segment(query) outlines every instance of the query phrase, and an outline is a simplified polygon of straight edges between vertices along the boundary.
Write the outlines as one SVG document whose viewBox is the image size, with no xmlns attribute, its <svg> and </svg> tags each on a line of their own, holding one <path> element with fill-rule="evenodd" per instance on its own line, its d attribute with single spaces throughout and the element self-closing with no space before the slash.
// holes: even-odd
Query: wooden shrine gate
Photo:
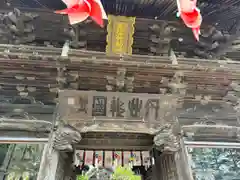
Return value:
<svg viewBox="0 0 240 180">
<path fill-rule="evenodd" d="M 149 151 L 154 147 L 153 135 L 157 133 L 159 129 L 164 128 L 159 136 L 160 140 L 168 138 L 169 136 L 164 129 L 168 130 L 168 126 L 175 122 L 173 115 L 178 104 L 179 95 L 168 94 L 168 95 L 136 93 L 112 92 L 82 91 L 68 90 L 63 90 L 59 92 L 59 99 L 60 103 L 58 109 L 60 116 L 61 123 L 65 124 L 62 131 L 59 127 L 59 136 L 57 131 L 56 133 L 57 137 L 55 143 L 55 149 L 63 148 L 64 144 L 61 138 L 61 131 L 65 134 L 71 131 L 80 132 L 82 138 L 72 147 L 75 151 L 74 160 L 76 166 L 87 165 L 98 165 L 104 167 L 112 167 L 117 155 L 118 161 L 118 165 L 129 165 L 132 159 L 132 165 L 139 166 L 145 166 L 149 167 L 155 163 L 153 158 L 149 155 Z M 168 164 L 169 167 L 159 166 L 164 177 L 170 177 L 165 180 L 171 180 L 172 175 L 178 176 L 176 167 L 175 158 L 175 154 L 162 154 L 162 164 Z M 166 147 L 170 149 L 176 145 L 165 144 Z M 66 124 L 73 128 L 72 130 L 66 130 Z M 76 143 L 76 132 L 72 139 Z M 112 151 L 117 149 L 122 151 Z M 66 163 L 62 168 L 66 167 Z M 156 173 L 160 170 L 155 170 Z M 175 167 L 169 168 L 173 165 Z"/>
</svg>

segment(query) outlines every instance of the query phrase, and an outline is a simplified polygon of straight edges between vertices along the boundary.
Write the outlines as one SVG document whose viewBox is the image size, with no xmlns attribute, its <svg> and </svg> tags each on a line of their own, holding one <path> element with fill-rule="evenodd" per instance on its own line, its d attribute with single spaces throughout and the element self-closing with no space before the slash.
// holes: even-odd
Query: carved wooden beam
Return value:
<svg viewBox="0 0 240 180">
<path fill-rule="evenodd" d="M 62 151 L 71 152 L 73 151 L 73 145 L 79 143 L 82 138 L 79 132 L 75 129 L 70 126 L 61 126 L 57 128 L 58 129 L 54 132 L 53 149 L 54 149 L 58 151 Z"/>
<path fill-rule="evenodd" d="M 1 118 L 0 121 L 1 121 L 0 126 L 0 130 L 18 131 L 22 131 L 37 132 L 50 132 L 51 127 L 52 123 L 47 121 L 41 120 L 23 120 L 15 119 Z"/>
<path fill-rule="evenodd" d="M 183 130 L 187 140 L 204 141 L 215 141 L 234 142 L 240 142 L 240 127 L 234 126 L 230 126 L 222 124 L 196 124 L 194 125 L 187 125 L 182 127 Z"/>
<path fill-rule="evenodd" d="M 107 81 L 106 90 L 109 91 L 121 91 L 132 92 L 134 87 L 133 83 L 134 79 L 134 77 L 129 75 L 126 76 L 126 68 L 118 68 L 115 77 L 113 76 L 106 76 Z"/>
<path fill-rule="evenodd" d="M 61 47 L 67 39 L 70 41 L 70 46 L 75 49 L 84 49 L 104 52 L 106 48 L 106 42 L 107 28 L 99 28 L 91 22 L 87 21 L 76 26 L 70 26 L 66 16 L 58 15 L 52 12 L 40 10 L 23 8 L 19 10 L 0 9 L 0 13 L 2 14 L 2 21 L 0 21 L 0 27 L 1 31 L 0 36 L 0 43 L 11 44 L 31 44 L 50 47 L 52 46 L 57 47 Z M 214 31 L 210 31 L 211 37 L 213 38 L 210 43 L 203 40 L 197 47 L 200 46 L 201 48 L 196 48 L 196 43 L 192 37 L 191 32 L 186 30 L 184 26 L 179 22 L 145 19 L 137 18 L 135 25 L 135 32 L 133 36 L 134 41 L 133 44 L 133 54 L 152 55 L 158 55 L 162 56 L 167 54 L 170 44 L 175 51 L 185 55 L 186 51 L 189 56 L 214 57 L 214 55 L 216 48 L 230 45 L 224 41 L 226 40 L 219 40 L 219 33 L 212 35 Z M 209 32 L 203 35 L 208 36 Z M 217 37 L 217 43 L 214 43 Z M 204 50 L 202 52 L 202 46 Z"/>
<path fill-rule="evenodd" d="M 52 115 L 55 109 L 55 105 L 51 106 L 49 105 L 45 105 L 40 102 L 36 102 L 34 98 L 32 97 L 18 97 L 20 96 L 12 97 L 7 97 L 1 96 L 0 101 L 1 99 L 0 110 L 0 128 L 1 132 L 8 130 L 8 132 L 12 132 L 14 134 L 15 132 L 19 132 L 19 137 L 25 137 L 27 136 L 27 132 L 31 133 L 35 132 L 37 137 L 38 135 L 39 134 L 43 134 L 48 133 L 51 131 L 52 123 Z"/>
<path fill-rule="evenodd" d="M 203 32 L 201 36 L 202 37 L 200 41 L 199 41 L 194 49 L 194 52 L 197 56 L 205 58 L 214 59 L 220 58 L 222 56 L 226 56 L 227 51 L 228 52 L 235 51 L 234 48 L 235 46 L 233 45 L 235 41 L 239 36 L 239 26 L 240 21 L 236 21 L 236 28 L 235 32 L 231 34 L 228 32 L 222 32 L 218 30 L 214 27 L 213 26 L 209 26 L 208 28 L 203 30 Z M 231 53 L 228 55 L 227 53 L 227 57 L 233 58 L 234 57 L 230 55 Z"/>
<path fill-rule="evenodd" d="M 162 152 L 166 152 L 173 153 L 178 152 L 180 149 L 180 144 L 181 134 L 182 134 L 180 126 L 178 123 L 179 122 L 173 122 L 173 121 L 170 123 L 168 123 L 159 128 L 159 131 L 155 134 L 154 139 L 154 145 L 156 149 Z"/>
<path fill-rule="evenodd" d="M 103 53 L 84 51 L 69 50 L 68 57 L 64 58 L 60 57 L 62 49 L 56 48 L 35 47 L 25 46 L 16 46 L 0 45 L 1 66 L 2 72 L 0 75 L 4 80 L 1 84 L 1 92 L 7 95 L 18 94 L 34 96 L 38 100 L 50 101 L 54 102 L 60 83 L 62 87 L 77 89 L 88 89 L 106 91 L 109 85 L 112 83 L 119 86 L 117 89 L 127 91 L 153 93 L 164 93 L 177 92 L 185 95 L 186 100 L 200 101 L 204 103 L 213 101 L 222 100 L 223 96 L 228 92 L 231 80 L 240 79 L 240 75 L 238 72 L 239 63 L 234 61 L 214 61 L 180 58 L 177 59 L 178 65 L 172 64 L 168 57 L 140 56 L 107 56 Z M 108 77 L 114 77 L 113 82 L 109 82 L 105 79 Z M 124 69 L 126 76 L 123 81 L 121 73 Z M 120 87 L 124 81 L 124 89 Z M 119 69 L 119 64 L 123 67 Z"/>
<path fill-rule="evenodd" d="M 198 105 L 194 104 L 185 106 L 178 115 L 179 123 L 187 140 L 193 141 L 210 141 L 239 142 L 239 128 L 240 126 L 239 121 L 239 117 L 238 113 L 234 108 L 229 102 L 225 102 L 221 104 Z M 193 108 L 188 108 L 191 106 Z"/>
<path fill-rule="evenodd" d="M 78 149 L 95 150 L 93 149 L 100 150 L 98 149 L 105 150 L 110 150 L 115 149 L 115 150 L 119 149 L 128 151 L 129 150 L 133 150 L 145 151 L 152 147 L 153 143 L 153 136 L 148 134 L 127 133 L 123 132 L 119 132 L 115 131 L 116 132 L 93 132 L 81 133 L 82 137 L 82 140 L 75 147 Z"/>
<path fill-rule="evenodd" d="M 19 9 L 15 9 L 11 12 L 5 13 L 1 15 L 1 20 L 0 24 L 1 24 L 0 30 L 1 28 L 0 39 L 1 43 L 12 44 L 25 44 L 32 43 L 35 39 L 36 38 L 34 32 L 33 20 L 38 16 L 33 14 L 27 13 L 21 13 Z"/>
<path fill-rule="evenodd" d="M 35 100 L 47 104 L 54 104 L 54 98 L 56 97 L 56 93 L 53 89 L 57 87 L 57 71 L 56 62 L 52 61 L 51 58 L 40 61 L 40 56 L 37 51 L 32 51 L 31 55 L 25 57 L 23 56 L 19 59 L 14 59 L 14 55 L 8 52 L 8 48 L 4 49 L 0 49 L 4 52 L 2 55 L 1 60 L 1 65 L 0 67 L 1 71 L 0 75 L 1 79 L 1 87 L 0 89 L 1 95 L 8 97 L 13 96 L 15 97 L 20 96 L 24 98 L 29 98 L 33 97 L 35 102 Z M 21 48 L 19 45 L 19 52 L 21 52 Z"/>
<path fill-rule="evenodd" d="M 59 47 L 67 40 L 71 41 L 70 46 L 78 49 L 82 48 L 86 48 L 87 42 L 84 38 L 86 33 L 78 26 L 73 27 L 67 24 L 67 19 L 53 13 L 35 10 L 31 10 L 21 9 L 21 12 L 19 9 L 15 9 L 12 11 L 0 9 L 2 19 L 1 17 L 0 26 L 1 31 L 0 36 L 0 43 L 5 44 L 31 44 L 47 46 L 55 46 Z"/>
</svg>

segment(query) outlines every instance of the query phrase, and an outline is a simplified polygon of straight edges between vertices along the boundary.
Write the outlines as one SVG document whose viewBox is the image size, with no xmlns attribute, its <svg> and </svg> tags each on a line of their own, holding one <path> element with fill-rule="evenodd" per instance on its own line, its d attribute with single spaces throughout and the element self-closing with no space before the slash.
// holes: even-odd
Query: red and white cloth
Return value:
<svg viewBox="0 0 240 180">
<path fill-rule="evenodd" d="M 66 4 L 67 8 L 66 9 L 60 10 L 55 11 L 55 13 L 60 14 L 67 14 L 69 18 L 69 21 L 71 25 L 79 23 L 85 20 L 89 17 L 91 17 L 99 26 L 103 27 L 104 25 L 103 19 L 107 19 L 107 16 L 105 11 L 101 2 L 101 0 L 61 0 Z"/>
</svg>

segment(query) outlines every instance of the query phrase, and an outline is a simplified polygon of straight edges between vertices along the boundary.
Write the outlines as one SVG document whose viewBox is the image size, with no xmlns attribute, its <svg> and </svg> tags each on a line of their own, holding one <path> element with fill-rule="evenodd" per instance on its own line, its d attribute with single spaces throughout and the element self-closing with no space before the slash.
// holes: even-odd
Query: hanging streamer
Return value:
<svg viewBox="0 0 240 180">
<path fill-rule="evenodd" d="M 60 10 L 55 11 L 55 13 L 60 14 L 67 14 L 71 25 L 79 23 L 85 20 L 90 16 L 99 26 L 103 27 L 104 25 L 103 19 L 107 19 L 107 16 L 105 11 L 101 2 L 101 0 L 61 0 L 66 4 L 67 8 L 66 9 Z"/>
<path fill-rule="evenodd" d="M 103 166 L 103 151 L 96 151 L 95 154 L 95 167 L 96 165 L 97 163 L 98 165 L 99 166 Z"/>
<path fill-rule="evenodd" d="M 112 167 L 113 163 L 113 155 L 112 151 L 105 151 L 105 159 L 104 163 L 105 167 L 109 168 Z"/>
<path fill-rule="evenodd" d="M 84 164 L 88 165 L 92 165 L 94 162 L 93 156 L 94 152 L 92 151 L 87 151 L 89 150 L 85 151 L 85 163 Z"/>
<path fill-rule="evenodd" d="M 130 164 L 128 163 L 132 163 L 132 165 L 137 166 L 145 166 L 151 164 L 150 159 L 150 153 L 147 151 L 120 151 L 110 151 L 98 150 L 94 152 L 95 151 L 87 150 L 76 150 L 74 154 L 74 165 L 77 166 L 87 165 L 91 165 L 95 164 L 96 166 L 96 160 L 98 165 L 99 166 L 103 166 L 107 168 L 112 168 L 115 162 L 118 167 L 122 165 L 125 166 Z"/>
<path fill-rule="evenodd" d="M 133 159 L 134 157 L 133 161 L 134 159 L 134 165 L 137 166 L 141 166 L 142 165 L 141 158 L 141 152 L 139 151 L 133 151 L 132 154 Z"/>
<path fill-rule="evenodd" d="M 81 167 L 83 165 L 84 161 L 84 150 L 77 150 L 75 153 L 74 159 L 74 163 L 76 166 L 80 166 Z"/>
<path fill-rule="evenodd" d="M 196 40 L 199 41 L 200 29 L 200 28 L 202 21 L 202 16 L 199 9 L 196 7 L 197 1 L 198 0 L 177 0 L 178 11 L 177 16 L 181 18 L 186 26 L 189 28 L 191 28 L 193 33 Z"/>
</svg>

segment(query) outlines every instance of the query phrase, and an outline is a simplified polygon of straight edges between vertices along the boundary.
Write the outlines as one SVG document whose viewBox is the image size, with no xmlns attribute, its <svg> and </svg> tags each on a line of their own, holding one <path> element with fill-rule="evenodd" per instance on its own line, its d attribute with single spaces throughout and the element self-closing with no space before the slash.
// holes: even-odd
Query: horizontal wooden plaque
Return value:
<svg viewBox="0 0 240 180">
<path fill-rule="evenodd" d="M 172 116 L 175 112 L 178 100 L 178 96 L 171 95 L 149 94 L 132 93 L 114 92 L 79 91 L 71 90 L 65 90 L 59 92 L 59 101 L 60 99 L 59 112 L 61 117 L 64 121 L 82 132 L 95 131 L 111 131 L 138 132 L 153 133 L 154 129 L 172 119 Z"/>
</svg>

